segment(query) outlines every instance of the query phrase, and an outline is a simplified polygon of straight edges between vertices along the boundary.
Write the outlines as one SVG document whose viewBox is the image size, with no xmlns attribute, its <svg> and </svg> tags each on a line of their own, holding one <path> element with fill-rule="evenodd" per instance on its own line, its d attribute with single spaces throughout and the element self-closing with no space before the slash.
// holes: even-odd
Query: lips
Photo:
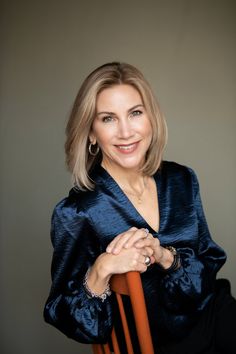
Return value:
<svg viewBox="0 0 236 354">
<path fill-rule="evenodd" d="M 135 143 L 128 144 L 116 145 L 116 148 L 121 152 L 127 154 L 131 153 L 136 150 L 137 147 L 139 142 L 135 142 Z"/>
</svg>

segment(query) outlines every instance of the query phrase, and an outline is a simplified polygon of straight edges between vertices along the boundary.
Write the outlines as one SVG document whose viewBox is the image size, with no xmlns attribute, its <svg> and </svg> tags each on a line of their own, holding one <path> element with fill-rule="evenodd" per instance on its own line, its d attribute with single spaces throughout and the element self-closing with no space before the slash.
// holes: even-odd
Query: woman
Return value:
<svg viewBox="0 0 236 354">
<path fill-rule="evenodd" d="M 88 76 L 79 90 L 67 127 L 67 139 L 65 147 L 68 165 L 73 177 L 75 186 L 67 197 L 58 204 L 53 212 L 51 233 L 54 250 L 52 265 L 52 288 L 44 310 L 45 320 L 73 339 L 86 343 L 99 343 L 106 342 L 116 318 L 113 309 L 114 305 L 109 287 L 109 279 L 114 274 L 137 270 L 141 273 L 155 350 L 159 353 L 231 353 L 233 317 L 235 313 L 235 301 L 224 287 L 217 290 L 216 275 L 226 260 L 225 252 L 212 240 L 207 227 L 201 203 L 197 178 L 192 169 L 173 163 L 161 161 L 167 135 L 165 122 L 149 85 L 141 73 L 131 65 L 113 62 L 99 67 Z M 220 330 L 228 326 L 225 334 Z"/>
</svg>

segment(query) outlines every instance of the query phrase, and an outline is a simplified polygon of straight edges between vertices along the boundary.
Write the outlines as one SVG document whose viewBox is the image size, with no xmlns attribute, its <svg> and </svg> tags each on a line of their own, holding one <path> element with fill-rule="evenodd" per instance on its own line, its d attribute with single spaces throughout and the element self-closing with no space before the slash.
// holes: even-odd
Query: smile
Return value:
<svg viewBox="0 0 236 354">
<path fill-rule="evenodd" d="M 136 150 L 137 147 L 139 142 L 135 142 L 135 143 L 124 145 L 116 145 L 116 146 L 119 150 L 120 151 L 124 153 L 130 153 Z"/>
</svg>

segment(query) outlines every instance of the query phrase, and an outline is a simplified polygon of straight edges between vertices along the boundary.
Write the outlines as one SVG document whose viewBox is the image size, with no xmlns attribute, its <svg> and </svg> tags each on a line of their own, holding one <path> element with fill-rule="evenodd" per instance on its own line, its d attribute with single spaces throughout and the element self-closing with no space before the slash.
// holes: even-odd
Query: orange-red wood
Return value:
<svg viewBox="0 0 236 354">
<path fill-rule="evenodd" d="M 115 354 L 121 354 L 119 347 L 119 345 L 117 339 L 116 333 L 114 327 L 112 331 L 111 338 L 112 342 L 114 351 Z"/>
<path fill-rule="evenodd" d="M 93 347 L 93 354 L 104 354 L 103 347 L 103 345 L 97 344 L 93 344 L 92 349 Z"/>
<path fill-rule="evenodd" d="M 154 354 L 154 351 L 151 336 L 146 307 L 141 281 L 140 274 L 136 272 L 130 272 L 126 274 L 127 281 L 129 290 L 130 298 L 133 310 L 138 338 L 140 346 L 141 352 L 143 354 L 147 353 Z"/>
<path fill-rule="evenodd" d="M 119 308 L 120 314 L 121 319 L 124 333 L 126 345 L 127 347 L 128 354 L 134 354 L 132 346 L 132 342 L 131 340 L 130 333 L 128 325 L 122 299 L 120 294 L 116 293 L 116 296 Z"/>
<path fill-rule="evenodd" d="M 111 352 L 110 348 L 108 344 L 104 344 L 104 346 L 103 344 L 104 354 L 111 354 Z"/>
<path fill-rule="evenodd" d="M 133 351 L 129 332 L 128 325 L 125 314 L 123 303 L 120 295 L 126 295 L 130 296 L 131 303 L 133 311 L 136 329 L 141 351 L 142 354 L 154 354 L 154 351 L 150 331 L 146 307 L 142 285 L 140 274 L 137 272 L 129 272 L 127 273 L 114 275 L 111 279 L 111 288 L 116 294 L 117 299 L 126 341 L 128 352 L 129 354 L 133 354 Z M 103 352 L 103 350 L 107 349 L 107 345 L 93 345 L 93 349 L 96 349 L 100 346 L 101 351 L 94 351 L 94 354 L 111 354 L 111 350 Z M 114 334 L 111 337 L 114 349 L 117 348 L 118 343 L 114 341 Z M 118 350 L 115 354 L 120 354 L 119 347 Z"/>
</svg>

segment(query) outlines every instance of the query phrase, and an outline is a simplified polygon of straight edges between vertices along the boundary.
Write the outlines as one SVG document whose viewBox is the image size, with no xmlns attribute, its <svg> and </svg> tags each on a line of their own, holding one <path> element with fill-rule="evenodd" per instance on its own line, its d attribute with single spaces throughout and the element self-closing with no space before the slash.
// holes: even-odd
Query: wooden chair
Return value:
<svg viewBox="0 0 236 354">
<path fill-rule="evenodd" d="M 124 335 L 126 345 L 128 354 L 135 354 L 133 347 L 128 322 L 126 316 L 122 298 L 122 295 L 128 295 L 130 298 L 134 319 L 138 339 L 141 353 L 144 354 L 154 354 L 154 352 L 148 319 L 140 274 L 137 272 L 129 272 L 127 273 L 114 275 L 111 279 L 111 288 L 113 292 L 115 292 L 118 304 Z M 106 344 L 93 344 L 93 354 L 112 354 L 108 343 Z M 114 327 L 111 336 L 111 340 L 115 354 L 123 354 L 120 350 L 119 345 Z"/>
</svg>

